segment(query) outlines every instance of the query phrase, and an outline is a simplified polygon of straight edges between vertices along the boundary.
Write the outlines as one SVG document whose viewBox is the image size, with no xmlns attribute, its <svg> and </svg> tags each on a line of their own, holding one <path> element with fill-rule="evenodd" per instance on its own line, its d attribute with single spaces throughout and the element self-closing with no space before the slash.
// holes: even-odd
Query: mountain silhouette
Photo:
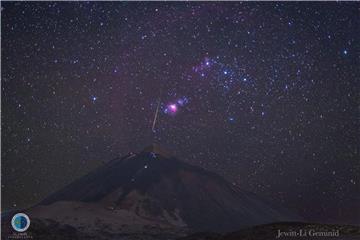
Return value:
<svg viewBox="0 0 360 240">
<path fill-rule="evenodd" d="M 130 153 L 125 157 L 113 160 L 44 199 L 37 207 L 43 206 L 44 210 L 49 211 L 45 206 L 68 202 L 79 204 L 84 203 L 97 205 L 106 211 L 126 210 L 143 219 L 151 221 L 155 220 L 175 226 L 188 228 L 194 231 L 208 231 L 227 232 L 250 226 L 281 221 L 295 221 L 300 219 L 288 211 L 266 201 L 252 193 L 242 190 L 231 184 L 219 175 L 188 164 L 175 158 L 167 151 L 158 145 L 153 144 L 139 153 Z"/>
</svg>

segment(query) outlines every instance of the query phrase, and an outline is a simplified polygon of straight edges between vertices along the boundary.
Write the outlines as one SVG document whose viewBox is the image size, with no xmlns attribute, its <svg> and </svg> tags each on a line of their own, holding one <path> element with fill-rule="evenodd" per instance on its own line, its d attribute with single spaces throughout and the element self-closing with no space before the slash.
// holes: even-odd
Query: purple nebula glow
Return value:
<svg viewBox="0 0 360 240">
<path fill-rule="evenodd" d="M 165 109 L 164 111 L 166 114 L 175 115 L 177 113 L 178 109 L 178 108 L 177 104 L 170 103 L 172 104 L 168 104 Z"/>
<path fill-rule="evenodd" d="M 164 113 L 171 115 L 173 115 L 177 114 L 177 113 L 181 107 L 184 107 L 189 101 L 189 99 L 185 96 L 184 96 L 172 102 L 165 105 Z"/>
<path fill-rule="evenodd" d="M 170 104 L 169 107 L 170 111 L 175 113 L 175 111 L 176 113 L 178 109 L 176 104 Z"/>
</svg>

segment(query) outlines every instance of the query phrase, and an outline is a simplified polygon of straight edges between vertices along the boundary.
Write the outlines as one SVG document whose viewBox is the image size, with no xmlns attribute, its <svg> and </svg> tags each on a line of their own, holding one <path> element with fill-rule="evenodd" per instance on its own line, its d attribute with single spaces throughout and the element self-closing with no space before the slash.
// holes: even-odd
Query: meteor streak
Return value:
<svg viewBox="0 0 360 240">
<path fill-rule="evenodd" d="M 159 97 L 157 106 L 156 111 L 154 117 L 154 119 L 152 125 L 152 131 L 155 132 L 155 128 L 156 122 L 158 115 L 160 104 L 160 97 Z"/>
</svg>

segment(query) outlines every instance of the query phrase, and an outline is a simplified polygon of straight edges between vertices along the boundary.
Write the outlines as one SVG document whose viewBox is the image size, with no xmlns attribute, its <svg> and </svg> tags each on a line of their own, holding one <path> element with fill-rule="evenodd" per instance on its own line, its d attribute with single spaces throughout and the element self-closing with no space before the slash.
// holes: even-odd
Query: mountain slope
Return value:
<svg viewBox="0 0 360 240">
<path fill-rule="evenodd" d="M 285 210 L 270 204 L 253 194 L 236 188 L 221 177 L 215 174 L 177 160 L 165 151 L 157 146 L 152 146 L 138 154 L 130 154 L 123 158 L 114 160 L 83 177 L 45 199 L 38 205 L 51 205 L 57 202 L 79 202 L 89 204 L 94 204 L 109 211 L 124 210 L 129 211 L 144 219 L 160 221 L 175 226 L 188 228 L 194 231 L 205 231 L 209 230 L 222 232 L 235 230 L 249 226 L 281 221 L 294 221 L 299 219 Z"/>
</svg>

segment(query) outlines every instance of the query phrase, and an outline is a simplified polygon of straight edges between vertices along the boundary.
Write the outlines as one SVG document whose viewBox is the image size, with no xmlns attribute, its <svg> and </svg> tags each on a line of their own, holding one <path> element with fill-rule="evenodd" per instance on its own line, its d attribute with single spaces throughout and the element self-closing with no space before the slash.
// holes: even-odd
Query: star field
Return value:
<svg viewBox="0 0 360 240">
<path fill-rule="evenodd" d="M 154 141 L 167 148 L 179 158 L 222 175 L 234 184 L 280 203 L 312 221 L 345 222 L 359 222 L 359 204 L 360 200 L 359 129 L 359 4 L 355 2 L 300 3 L 252 2 L 173 2 L 1 2 L 2 36 L 2 204 L 4 211 L 32 205 L 50 193 L 117 156 L 140 150 Z M 157 108 L 159 109 L 153 131 L 152 126 Z"/>
</svg>

